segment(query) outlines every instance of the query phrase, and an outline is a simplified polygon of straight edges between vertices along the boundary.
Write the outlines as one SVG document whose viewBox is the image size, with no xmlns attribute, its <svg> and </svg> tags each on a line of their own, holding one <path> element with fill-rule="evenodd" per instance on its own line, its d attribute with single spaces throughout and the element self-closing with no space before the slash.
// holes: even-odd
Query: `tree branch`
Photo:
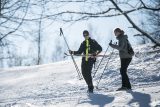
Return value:
<svg viewBox="0 0 160 107">
<path fill-rule="evenodd" d="M 25 13 L 21 21 L 17 27 L 16 26 L 15 30 L 11 31 L 4 35 L 3 35 L 0 39 L 1 42 L 2 40 L 3 39 L 9 35 L 17 31 L 24 21 L 24 17 L 25 18 L 27 14 L 30 1 L 31 0 L 29 0 L 27 5 Z"/>
<path fill-rule="evenodd" d="M 155 8 L 147 7 L 145 3 L 144 4 L 143 0 L 140 0 L 141 4 L 142 4 L 144 9 L 155 11 L 159 11 L 160 10 L 160 6 L 159 8 Z"/>
<path fill-rule="evenodd" d="M 1 17 L 1 16 L 2 4 L 1 5 L 2 1 L 0 0 L 0 19 Z"/>
<path fill-rule="evenodd" d="M 154 39 L 148 34 L 138 27 L 131 19 L 127 14 L 128 13 L 123 12 L 123 10 L 116 4 L 114 0 L 110 0 L 112 3 L 117 9 L 118 11 L 119 9 L 120 13 L 122 13 L 130 23 L 133 27 L 134 28 L 141 33 L 151 40 L 151 41 L 159 46 L 160 46 L 160 43 Z"/>
<path fill-rule="evenodd" d="M 54 1 L 56 0 L 51 0 L 51 2 L 59 2 L 57 3 L 61 2 L 65 3 L 72 2 L 76 2 L 74 3 L 79 2 L 85 2 L 89 0 L 70 0 L 64 1 L 66 0 L 62 0 Z"/>
</svg>

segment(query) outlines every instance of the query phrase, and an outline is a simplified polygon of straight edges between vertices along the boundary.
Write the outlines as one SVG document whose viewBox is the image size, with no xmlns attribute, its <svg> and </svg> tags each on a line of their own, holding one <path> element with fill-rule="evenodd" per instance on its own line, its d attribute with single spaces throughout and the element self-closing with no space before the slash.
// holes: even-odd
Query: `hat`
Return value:
<svg viewBox="0 0 160 107">
<path fill-rule="evenodd" d="M 121 32 L 119 33 L 124 34 L 124 31 L 119 28 L 117 28 L 113 31 L 116 32 Z"/>
<path fill-rule="evenodd" d="M 83 31 L 83 36 L 89 36 L 89 32 L 86 30 Z"/>
</svg>

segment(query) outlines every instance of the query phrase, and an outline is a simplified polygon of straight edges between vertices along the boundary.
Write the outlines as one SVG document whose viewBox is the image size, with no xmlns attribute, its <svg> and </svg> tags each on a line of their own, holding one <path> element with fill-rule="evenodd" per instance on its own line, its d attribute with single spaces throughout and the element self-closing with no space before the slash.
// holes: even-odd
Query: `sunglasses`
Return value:
<svg viewBox="0 0 160 107">
<path fill-rule="evenodd" d="M 83 34 L 84 37 L 89 35 L 86 33 Z"/>
</svg>

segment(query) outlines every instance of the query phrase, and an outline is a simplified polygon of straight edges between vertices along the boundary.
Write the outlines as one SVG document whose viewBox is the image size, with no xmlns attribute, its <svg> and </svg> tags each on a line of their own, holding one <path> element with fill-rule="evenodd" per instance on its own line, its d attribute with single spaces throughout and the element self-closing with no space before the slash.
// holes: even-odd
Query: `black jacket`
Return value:
<svg viewBox="0 0 160 107">
<path fill-rule="evenodd" d="M 98 51 L 101 52 L 102 51 L 102 47 L 98 44 L 96 40 L 89 38 L 89 49 L 88 53 L 91 54 L 93 54 Z M 74 51 L 75 56 L 77 54 L 82 54 L 82 52 L 85 56 L 86 52 L 86 47 L 87 49 L 86 45 L 86 41 L 84 40 L 81 44 L 79 49 L 77 50 L 79 51 Z"/>
</svg>

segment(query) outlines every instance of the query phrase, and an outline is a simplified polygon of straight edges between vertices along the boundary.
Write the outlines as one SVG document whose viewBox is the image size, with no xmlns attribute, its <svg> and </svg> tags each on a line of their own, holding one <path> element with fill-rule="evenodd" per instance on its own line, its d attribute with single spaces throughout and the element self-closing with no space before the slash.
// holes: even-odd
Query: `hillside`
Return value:
<svg viewBox="0 0 160 107">
<path fill-rule="evenodd" d="M 120 65 L 119 61 L 118 52 L 114 51 L 113 55 L 110 60 L 107 68 L 101 81 L 99 85 L 99 90 L 95 89 L 95 94 L 86 94 L 87 89 L 84 80 L 78 80 L 76 72 L 73 64 L 71 60 L 63 61 L 55 63 L 37 66 L 25 67 L 18 67 L 6 69 L 0 69 L 0 107 L 160 107 L 160 48 L 155 49 L 153 50 L 150 44 L 146 44 L 148 45 L 143 45 L 134 47 L 136 53 L 128 70 L 128 74 L 130 78 L 132 84 L 133 90 L 131 91 L 113 91 L 121 86 L 121 81 L 119 71 Z M 93 80 L 95 87 L 100 76 L 103 71 L 105 65 L 108 60 L 108 57 L 106 57 L 103 62 L 96 76 Z M 76 57 L 76 61 L 79 67 L 80 68 L 81 59 Z M 100 59 L 98 59 L 97 64 L 98 64 Z M 109 55 L 111 53 L 106 53 Z"/>
</svg>

